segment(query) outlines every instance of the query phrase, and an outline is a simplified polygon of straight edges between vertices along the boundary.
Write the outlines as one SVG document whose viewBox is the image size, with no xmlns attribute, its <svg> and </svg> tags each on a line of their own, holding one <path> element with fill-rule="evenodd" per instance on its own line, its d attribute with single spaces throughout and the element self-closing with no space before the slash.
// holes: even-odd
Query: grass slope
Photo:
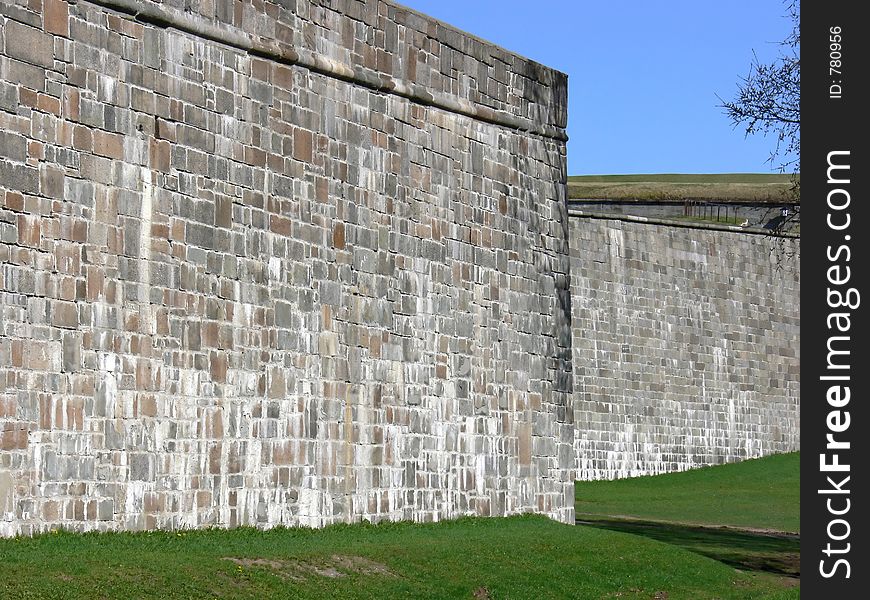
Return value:
<svg viewBox="0 0 870 600">
<path fill-rule="evenodd" d="M 657 201 L 690 199 L 694 200 L 762 202 L 780 202 L 787 199 L 792 186 L 791 175 L 785 174 L 732 173 L 728 174 L 653 174 L 569 176 L 568 181 L 568 191 L 570 199 L 600 199 Z"/>
<path fill-rule="evenodd" d="M 562 525 L 537 515 L 502 519 L 470 519 L 434 524 L 401 524 L 337 526 L 323 530 L 275 529 L 267 532 L 250 529 L 124 534 L 48 534 L 31 539 L 0 540 L 0 562 L 3 566 L 0 594 L 3 598 L 423 598 L 687 598 L 797 598 L 799 591 L 766 574 L 743 574 L 719 562 L 651 539 L 588 527 Z"/>
<path fill-rule="evenodd" d="M 709 525 L 769 529 L 792 532 L 799 531 L 800 498 L 799 493 L 799 473 L 800 453 L 791 453 L 677 473 L 612 481 L 577 482 L 575 486 L 575 505 L 578 518 L 629 517 L 642 520 Z"/>
<path fill-rule="evenodd" d="M 590 182 L 605 183 L 629 183 L 648 182 L 671 183 L 751 183 L 755 184 L 762 183 L 791 183 L 791 175 L 774 173 L 735 173 L 713 174 L 678 174 L 642 174 L 620 175 L 585 175 L 568 177 L 569 182 L 576 183 Z"/>
</svg>

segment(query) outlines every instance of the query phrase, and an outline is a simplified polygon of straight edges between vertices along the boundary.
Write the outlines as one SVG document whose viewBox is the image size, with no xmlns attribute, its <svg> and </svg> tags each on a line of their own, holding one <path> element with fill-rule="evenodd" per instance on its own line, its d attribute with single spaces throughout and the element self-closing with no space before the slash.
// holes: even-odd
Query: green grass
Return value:
<svg viewBox="0 0 870 600">
<path fill-rule="evenodd" d="M 612 481 L 577 482 L 575 486 L 575 505 L 578 518 L 616 517 L 689 524 L 767 529 L 791 532 L 799 532 L 800 497 L 799 492 L 799 453 L 791 453 L 677 473 Z"/>
<path fill-rule="evenodd" d="M 668 523 L 613 519 L 597 519 L 586 522 L 595 527 L 642 536 L 667 543 L 717 560 L 743 571 L 761 571 L 792 579 L 783 579 L 784 584 L 796 584 L 800 573 L 800 536 L 750 532 L 739 529 L 691 526 Z"/>
<path fill-rule="evenodd" d="M 647 538 L 582 526 L 562 525 L 539 516 L 524 516 L 505 519 L 466 519 L 436 524 L 400 524 L 338 526 L 322 530 L 276 529 L 265 532 L 251 529 L 82 535 L 59 533 L 0 542 L 0 562 L 3 566 L 0 597 L 21 599 L 34 598 L 612 598 L 798 598 L 799 590 L 768 574 L 739 572 L 727 564 Z"/>
<path fill-rule="evenodd" d="M 569 182 L 600 182 L 618 183 L 641 182 L 682 183 L 791 183 L 791 174 L 769 173 L 735 173 L 713 174 L 675 174 L 641 174 L 619 175 L 589 175 L 569 176 Z"/>
<path fill-rule="evenodd" d="M 0 540 L 0 598 L 379 598 L 632 598 L 705 599 L 799 598 L 799 538 L 709 527 L 722 525 L 796 531 L 799 527 L 799 454 L 789 454 L 675 474 L 607 482 L 581 482 L 576 487 L 578 512 L 595 526 L 564 526 L 540 516 L 521 516 L 504 519 L 464 519 L 434 524 L 340 525 L 321 530 L 277 528 L 269 531 L 252 529 L 96 534 L 51 533 L 31 538 Z M 698 523 L 706 527 L 662 522 Z"/>
<path fill-rule="evenodd" d="M 568 181 L 568 191 L 570 199 L 611 199 L 616 200 L 677 201 L 685 199 L 716 201 L 780 202 L 788 199 L 792 184 L 791 174 L 732 173 L 728 174 L 658 174 L 569 176 Z"/>
</svg>

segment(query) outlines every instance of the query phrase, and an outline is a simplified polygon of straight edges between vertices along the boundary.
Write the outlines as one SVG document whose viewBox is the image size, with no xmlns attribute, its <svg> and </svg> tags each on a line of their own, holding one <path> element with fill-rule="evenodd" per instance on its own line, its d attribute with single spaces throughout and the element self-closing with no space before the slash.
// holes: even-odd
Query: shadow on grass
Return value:
<svg viewBox="0 0 870 600">
<path fill-rule="evenodd" d="M 598 519 L 590 520 L 577 518 L 578 524 L 644 536 L 680 547 L 714 559 L 744 571 L 761 571 L 792 578 L 800 578 L 800 538 L 794 534 L 760 533 L 742 530 L 643 521 Z"/>
</svg>

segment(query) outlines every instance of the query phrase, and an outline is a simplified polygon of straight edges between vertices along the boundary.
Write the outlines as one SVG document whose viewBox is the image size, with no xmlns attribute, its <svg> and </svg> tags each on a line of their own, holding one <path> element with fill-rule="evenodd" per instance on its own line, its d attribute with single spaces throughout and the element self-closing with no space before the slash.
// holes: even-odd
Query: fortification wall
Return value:
<svg viewBox="0 0 870 600">
<path fill-rule="evenodd" d="M 793 256 L 800 240 L 708 228 L 672 226 L 628 220 L 572 217 L 570 222 L 573 352 L 578 479 L 608 479 L 681 470 L 800 449 L 799 260 Z"/>
<path fill-rule="evenodd" d="M 468 514 L 493 515 L 535 511 L 572 522 L 574 472 L 565 164 L 565 76 L 382 0 L 190 2 L 19 0 L 0 3 L 0 516 L 0 535 L 27 534 L 60 526 L 79 530 L 286 524 L 320 525 L 365 519 L 432 520 Z"/>
</svg>

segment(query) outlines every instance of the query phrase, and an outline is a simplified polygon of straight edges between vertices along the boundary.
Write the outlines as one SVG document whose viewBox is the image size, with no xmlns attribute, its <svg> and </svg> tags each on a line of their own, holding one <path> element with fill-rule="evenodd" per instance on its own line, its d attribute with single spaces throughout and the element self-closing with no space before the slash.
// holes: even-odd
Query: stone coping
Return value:
<svg viewBox="0 0 870 600">
<path fill-rule="evenodd" d="M 125 13 L 142 22 L 166 28 L 171 28 L 246 51 L 252 55 L 306 68 L 314 72 L 351 82 L 378 92 L 400 96 L 422 105 L 430 106 L 485 122 L 563 142 L 568 140 L 565 129 L 567 118 L 567 76 L 489 43 L 395 3 L 388 3 L 394 10 L 403 11 L 434 27 L 434 39 L 451 48 L 458 45 L 460 52 L 479 62 L 485 73 L 491 69 L 482 55 L 490 51 L 489 59 L 503 59 L 530 83 L 523 87 L 521 97 L 513 98 L 517 110 L 510 112 L 476 102 L 462 96 L 419 84 L 407 77 L 397 77 L 383 70 L 343 61 L 295 44 L 248 31 L 215 18 L 209 19 L 202 15 L 148 0 L 85 0 L 93 4 Z M 538 96 L 545 96 L 548 90 L 550 97 L 544 98 L 545 110 L 541 109 Z M 367 5 L 378 7 L 376 0 L 367 0 Z M 538 118 L 523 116 L 519 113 L 534 113 Z M 477 92 L 484 99 L 489 92 Z M 279 15 L 277 5 L 271 5 Z M 487 75 L 486 85 L 492 83 Z"/>
<path fill-rule="evenodd" d="M 636 205 L 640 204 L 651 205 L 682 205 L 690 203 L 737 206 L 800 206 L 800 202 L 786 199 L 758 199 L 754 200 L 732 199 L 694 198 L 666 199 L 631 198 L 569 198 L 569 203 L 605 205 Z"/>
<path fill-rule="evenodd" d="M 631 215 L 622 215 L 607 213 L 590 212 L 569 208 L 568 213 L 569 217 L 624 221 L 631 222 L 694 229 L 714 230 L 755 235 L 762 235 L 773 237 L 800 239 L 800 234 L 788 232 L 776 234 L 767 229 L 756 227 L 743 227 L 732 225 L 723 225 L 670 219 L 654 218 Z"/>
</svg>

